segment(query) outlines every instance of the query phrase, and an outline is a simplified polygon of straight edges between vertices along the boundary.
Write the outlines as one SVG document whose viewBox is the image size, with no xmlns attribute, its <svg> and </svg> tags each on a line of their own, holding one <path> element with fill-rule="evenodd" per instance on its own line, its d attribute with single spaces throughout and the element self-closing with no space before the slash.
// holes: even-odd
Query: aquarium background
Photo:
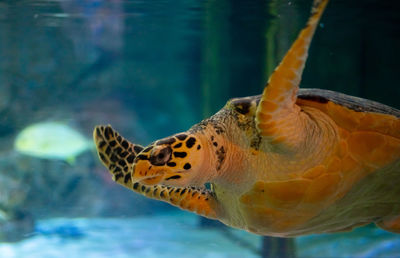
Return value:
<svg viewBox="0 0 400 258">
<path fill-rule="evenodd" d="M 45 155 L 29 155 L 21 153 L 14 145 L 19 134 L 30 125 L 57 121 L 90 141 L 93 127 L 99 124 L 110 124 L 130 141 L 145 145 L 157 139 L 188 129 L 197 122 L 219 110 L 229 98 L 260 94 L 267 79 L 306 22 L 312 0 L 262 0 L 246 1 L 224 0 L 205 1 L 121 0 L 10 0 L 0 2 L 0 257 L 138 257 L 396 257 L 400 256 L 400 236 L 382 231 L 370 225 L 348 233 L 306 236 L 288 240 L 265 238 L 210 222 L 163 203 L 147 199 L 114 183 L 106 170 L 100 163 L 92 147 L 59 160 Z M 400 109 L 398 78 L 400 67 L 400 5 L 397 1 L 365 0 L 331 0 L 313 40 L 301 87 L 329 89 L 378 101 Z M 54 134 L 64 141 L 69 137 L 54 130 Z M 50 150 L 61 143 L 54 141 L 47 146 Z"/>
</svg>

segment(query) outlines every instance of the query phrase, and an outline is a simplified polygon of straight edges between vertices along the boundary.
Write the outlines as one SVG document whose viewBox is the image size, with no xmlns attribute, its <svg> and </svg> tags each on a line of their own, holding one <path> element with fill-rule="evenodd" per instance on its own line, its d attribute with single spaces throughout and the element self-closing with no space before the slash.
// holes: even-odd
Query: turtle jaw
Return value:
<svg viewBox="0 0 400 258">
<path fill-rule="evenodd" d="M 144 178 L 138 179 L 133 178 L 133 180 L 131 180 L 135 183 L 138 182 L 145 185 L 155 185 L 162 181 L 163 177 L 163 175 L 158 175 L 160 176 L 152 176 Z"/>
<path fill-rule="evenodd" d="M 170 185 L 174 180 L 172 179 L 177 179 L 178 173 L 180 179 L 184 175 L 186 171 L 171 171 L 167 168 L 159 166 L 152 165 L 149 161 L 145 160 L 140 160 L 133 166 L 132 181 L 134 183 L 138 182 L 147 185 L 152 185 L 161 184 Z"/>
<path fill-rule="evenodd" d="M 134 183 L 138 182 L 147 185 L 153 185 L 157 184 L 162 181 L 165 176 L 165 171 L 161 168 L 156 167 L 146 160 L 142 160 L 133 165 L 132 182 Z"/>
<path fill-rule="evenodd" d="M 140 173 L 136 173 L 135 169 L 134 167 L 133 172 L 132 182 L 135 183 L 137 182 L 146 185 L 158 185 L 179 186 L 183 186 L 180 184 L 176 184 L 174 179 L 180 179 L 185 176 L 185 171 L 180 171 L 172 173 L 170 173 L 167 171 L 162 170 L 157 173 L 158 174 L 154 174 L 147 176 L 135 176 Z"/>
</svg>

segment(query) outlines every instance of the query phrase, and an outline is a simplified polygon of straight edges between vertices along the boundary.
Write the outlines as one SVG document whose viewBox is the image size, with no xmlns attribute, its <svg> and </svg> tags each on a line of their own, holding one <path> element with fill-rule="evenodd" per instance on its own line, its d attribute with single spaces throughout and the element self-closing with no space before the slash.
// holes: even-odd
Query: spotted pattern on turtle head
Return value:
<svg viewBox="0 0 400 258">
<path fill-rule="evenodd" d="M 157 141 L 144 148 L 136 157 L 134 160 L 134 165 L 132 177 L 134 181 L 142 181 L 146 184 L 158 184 L 164 181 L 168 181 L 168 183 L 174 182 L 178 183 L 179 180 L 187 180 L 193 168 L 201 162 L 198 157 L 202 155 L 202 147 L 200 142 L 194 134 L 188 133 L 181 133 Z"/>
<path fill-rule="evenodd" d="M 137 154 L 143 150 L 142 146 L 130 143 L 122 137 L 115 131 L 109 126 L 98 126 L 94 131 L 94 137 L 98 152 L 98 154 L 102 162 L 109 170 L 113 176 L 113 180 L 117 181 L 121 181 L 126 184 L 131 183 L 131 176 L 133 164 Z"/>
</svg>

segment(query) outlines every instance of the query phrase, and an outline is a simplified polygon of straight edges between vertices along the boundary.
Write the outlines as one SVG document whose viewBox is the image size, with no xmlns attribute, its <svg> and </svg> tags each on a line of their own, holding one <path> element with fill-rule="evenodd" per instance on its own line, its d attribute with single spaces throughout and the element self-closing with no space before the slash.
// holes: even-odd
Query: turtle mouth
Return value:
<svg viewBox="0 0 400 258">
<path fill-rule="evenodd" d="M 186 171 L 178 171 L 174 173 L 168 173 L 164 171 L 165 172 L 161 172 L 156 175 L 149 176 L 136 179 L 136 180 L 133 181 L 141 183 L 148 185 L 162 184 L 166 181 L 171 181 L 171 179 L 177 179 L 181 178 L 181 175 L 184 175 Z"/>
<path fill-rule="evenodd" d="M 163 173 L 158 175 L 154 175 L 140 178 L 135 179 L 134 177 L 133 181 L 134 183 L 138 182 L 139 183 L 147 185 L 155 185 L 162 181 L 164 177 Z"/>
<path fill-rule="evenodd" d="M 132 177 L 132 182 L 135 183 L 141 183 L 147 185 L 153 185 L 157 184 L 164 179 L 166 171 L 162 168 L 157 167 L 153 167 L 148 160 L 145 160 L 138 163 L 137 163 L 133 166 Z"/>
</svg>

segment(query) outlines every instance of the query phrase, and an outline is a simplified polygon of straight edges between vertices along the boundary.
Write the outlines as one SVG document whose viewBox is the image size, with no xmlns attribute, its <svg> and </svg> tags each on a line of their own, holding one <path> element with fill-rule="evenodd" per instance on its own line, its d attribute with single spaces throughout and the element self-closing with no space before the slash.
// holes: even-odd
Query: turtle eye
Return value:
<svg viewBox="0 0 400 258">
<path fill-rule="evenodd" d="M 160 149 L 155 149 L 151 155 L 150 160 L 151 164 L 156 165 L 163 165 L 169 161 L 171 157 L 172 150 L 170 146 L 167 146 Z"/>
</svg>

